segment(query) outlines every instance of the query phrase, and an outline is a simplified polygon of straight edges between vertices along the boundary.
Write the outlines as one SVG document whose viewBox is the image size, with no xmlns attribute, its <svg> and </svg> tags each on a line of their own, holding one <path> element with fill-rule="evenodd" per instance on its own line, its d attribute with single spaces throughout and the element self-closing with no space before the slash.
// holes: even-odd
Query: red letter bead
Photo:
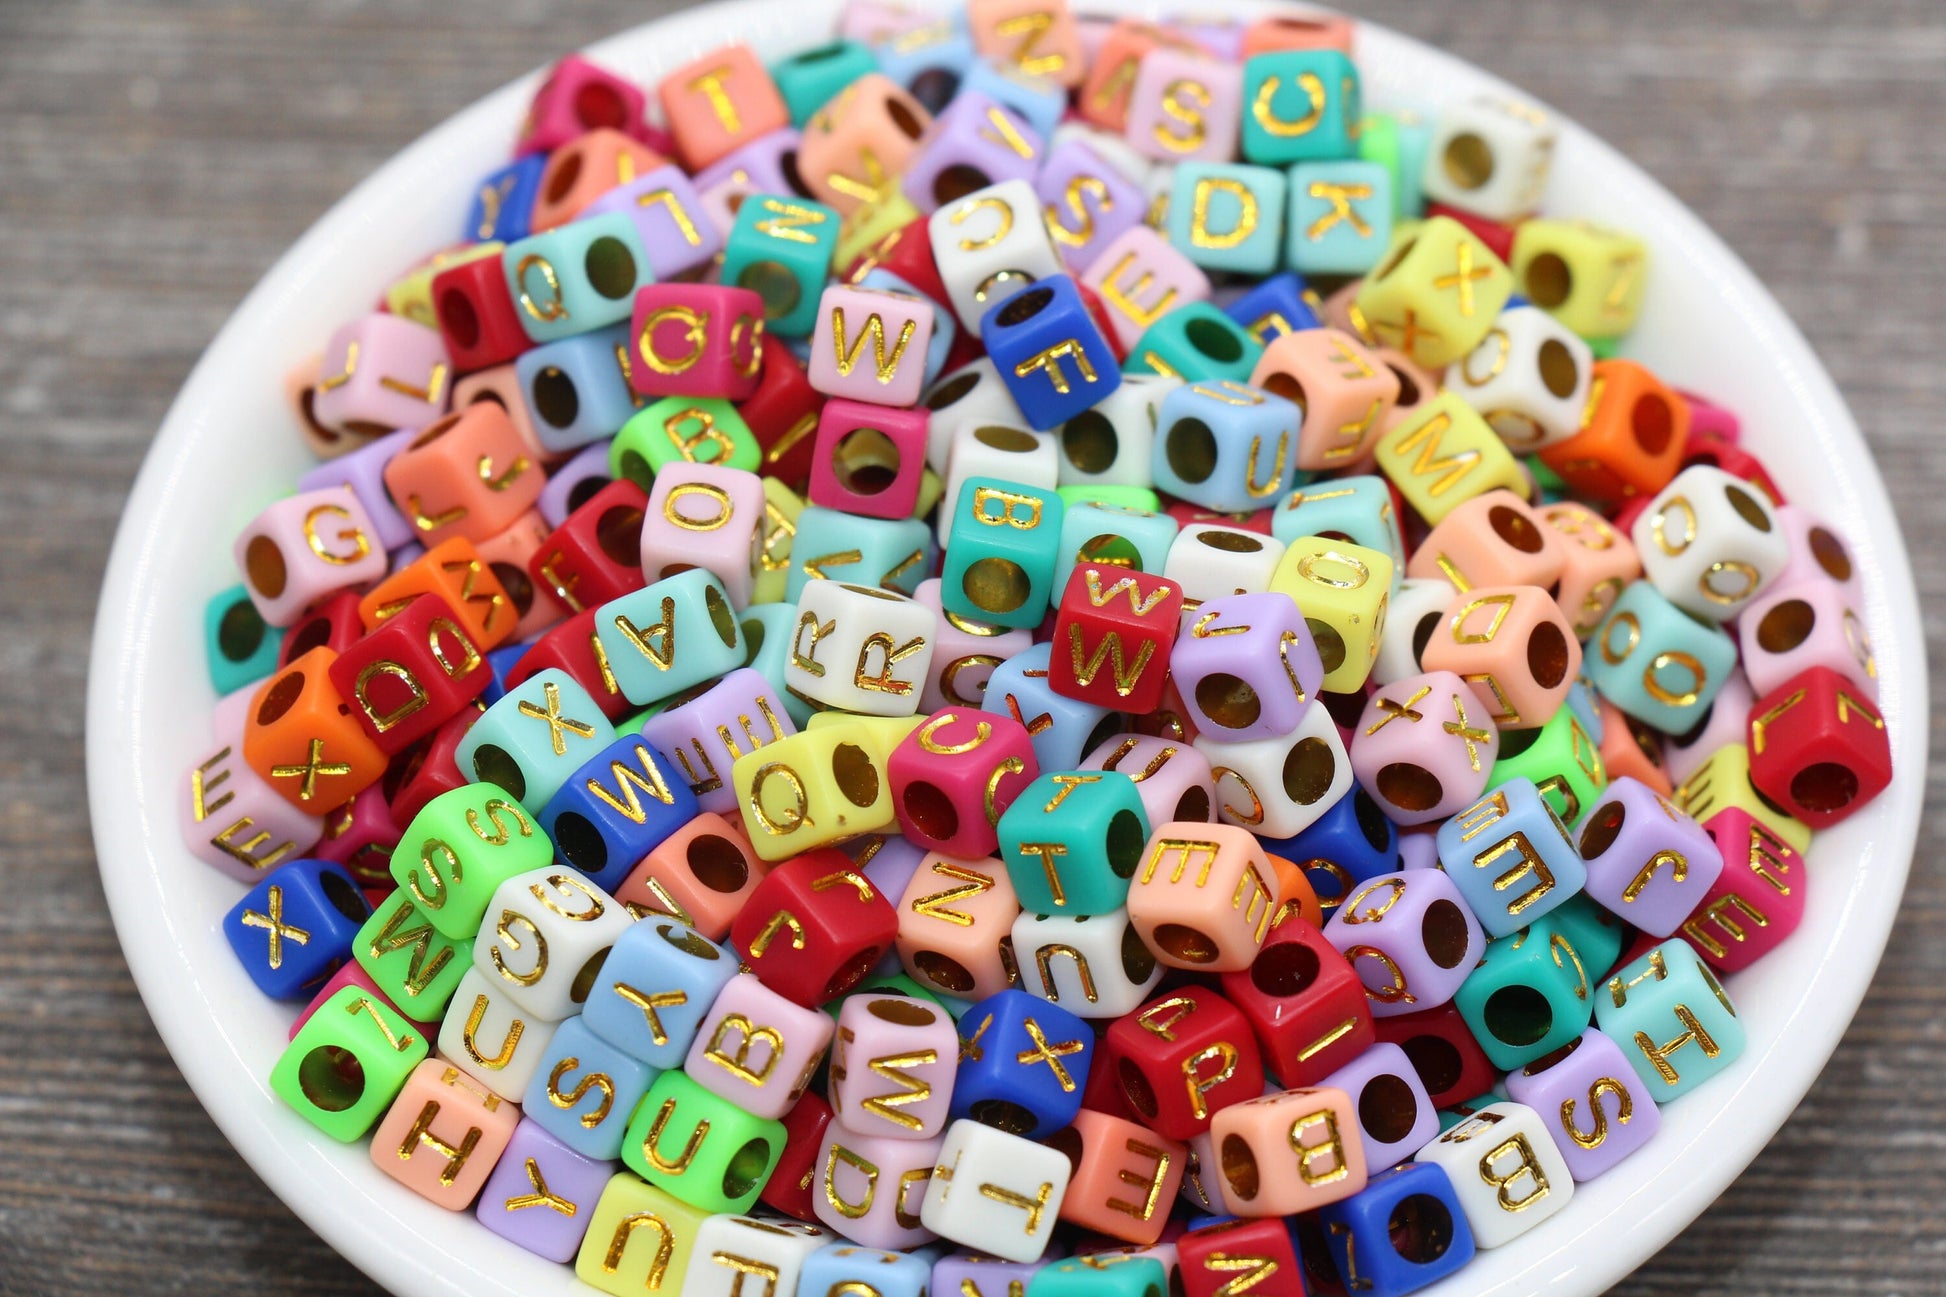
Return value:
<svg viewBox="0 0 1946 1297">
<path fill-rule="evenodd" d="M 337 655 L 321 647 L 304 655 L 261 687 L 254 696 L 243 736 L 243 756 L 273 789 L 297 809 L 316 815 L 340 805 L 377 781 L 387 767 L 387 754 L 373 742 L 329 679 L 329 670 Z"/>
<path fill-rule="evenodd" d="M 897 520 L 913 516 L 925 471 L 928 412 L 923 408 L 905 409 L 835 397 L 825 403 L 817 422 L 809 487 L 809 503 L 865 517 Z M 819 361 L 813 357 L 814 382 Z"/>
<path fill-rule="evenodd" d="M 813 1007 L 845 993 L 873 968 L 897 939 L 897 917 L 888 901 L 852 867 L 851 860 L 835 848 L 820 848 L 778 863 L 754 889 L 730 928 L 730 941 L 764 984 L 797 1003 Z"/>
<path fill-rule="evenodd" d="M 652 283 L 636 291 L 630 335 L 634 354 L 628 373 L 633 390 L 646 395 L 712 397 L 741 401 L 756 391 L 764 353 L 764 300 L 752 289 L 716 284 Z"/>
<path fill-rule="evenodd" d="M 1288 1223 L 1272 1219 L 1230 1221 L 1189 1231 L 1178 1238 L 1176 1246 L 1184 1297 L 1236 1297 L 1246 1291 L 1253 1297 L 1308 1297 L 1301 1267 Z"/>
<path fill-rule="evenodd" d="M 440 271 L 431 279 L 431 297 L 442 341 L 456 373 L 468 374 L 507 362 L 534 346 L 520 323 L 498 256 L 478 258 Z M 464 404 L 456 390 L 455 402 Z"/>
<path fill-rule="evenodd" d="M 693 175 L 745 144 L 790 125 L 789 111 L 762 63 L 747 46 L 732 43 L 672 71 L 658 84 L 658 93 L 679 158 Z"/>
<path fill-rule="evenodd" d="M 324 647 L 340 654 L 365 635 L 366 629 L 359 613 L 360 594 L 346 589 L 312 606 L 300 621 L 293 624 L 279 646 L 277 666 L 280 670 L 313 648 Z"/>
<path fill-rule="evenodd" d="M 484 656 L 448 605 L 434 596 L 414 599 L 409 606 L 340 653 L 328 668 L 329 679 L 339 696 L 352 704 L 354 717 L 383 752 L 393 756 L 420 738 L 430 734 L 483 692 L 492 675 Z"/>
<path fill-rule="evenodd" d="M 574 613 L 590 611 L 645 586 L 641 540 L 648 497 L 634 482 L 622 478 L 608 484 L 570 513 L 528 560 L 527 569 L 536 582 Z"/>
<path fill-rule="evenodd" d="M 786 1133 L 785 1147 L 770 1178 L 760 1193 L 760 1202 L 800 1221 L 811 1222 L 817 1220 L 813 1187 L 820 1169 L 819 1154 L 834 1116 L 829 1105 L 816 1091 L 808 1091 L 781 1117 Z"/>
<path fill-rule="evenodd" d="M 1005 714 L 948 708 L 935 713 L 903 739 L 891 754 L 886 767 L 902 832 L 917 846 L 969 860 L 990 855 L 998 848 L 997 822 L 1014 800 L 1040 773 L 1026 727 Z"/>
<path fill-rule="evenodd" d="M 1368 1178 L 1362 1139 L 1352 1101 L 1341 1089 L 1317 1088 L 1284 1090 L 1226 1108 L 1216 1118 L 1211 1130 L 1221 1174 L 1223 1204 L 1235 1215 L 1251 1217 L 1286 1216 L 1348 1198 L 1363 1188 Z"/>
<path fill-rule="evenodd" d="M 1129 889 L 1127 908 L 1129 920 L 1165 966 L 1222 973 L 1247 968 L 1259 952 L 1281 898 L 1274 892 L 1275 876 L 1256 838 L 1245 829 L 1227 825 L 1174 821 L 1157 826 Z"/>
<path fill-rule="evenodd" d="M 1406 1054 L 1434 1109 L 1444 1109 L 1488 1092 L 1500 1077 L 1455 1005 L 1450 1003 L 1418 1012 L 1378 1019 L 1375 1024 L 1378 1040 L 1398 1046 Z"/>
<path fill-rule="evenodd" d="M 337 591 L 383 577 L 387 560 L 368 514 L 349 488 L 330 488 L 289 497 L 272 504 L 239 534 L 232 548 L 251 600 L 266 624 L 278 627 L 292 626 L 305 610 Z"/>
<path fill-rule="evenodd" d="M 1049 686 L 1056 693 L 1117 711 L 1144 715 L 1159 706 L 1181 619 L 1182 589 L 1169 579 L 1129 569 L 1084 564 L 1073 569 L 1054 618 L 1054 651 L 1050 665 Z"/>
<path fill-rule="evenodd" d="M 1075 1167 L 1059 1213 L 1061 1219 L 1127 1244 L 1149 1247 L 1160 1241 L 1181 1185 L 1188 1154 L 1187 1147 L 1135 1121 L 1083 1108 L 1070 1126 L 1049 1136 L 1046 1142 L 1066 1153 Z"/>
<path fill-rule="evenodd" d="M 813 468 L 813 436 L 825 397 L 812 386 L 802 363 L 785 346 L 765 346 L 756 390 L 737 407 L 763 451 L 762 472 L 799 490 Z"/>
<path fill-rule="evenodd" d="M 1889 737 L 1877 706 L 1848 678 L 1821 665 L 1796 675 L 1757 700 L 1749 716 L 1750 781 L 1758 791 L 1783 808 L 1791 817 L 1818 830 L 1841 822 L 1877 796 L 1890 782 L 1892 771 Z"/>
<path fill-rule="evenodd" d="M 512 1137 L 520 1116 L 518 1107 L 489 1092 L 442 1059 L 433 1057 L 418 1064 L 373 1134 L 370 1157 L 380 1170 L 439 1206 L 458 1212 L 470 1206 Z"/>
<path fill-rule="evenodd" d="M 1261 1095 L 1265 1083 L 1261 1056 L 1249 1023 L 1237 1008 L 1207 987 L 1189 987 L 1152 1001 L 1112 1024 L 1107 1039 L 1126 1100 L 1156 1132 L 1173 1139 L 1187 1139 L 1208 1129 L 1214 1114 L 1227 1106 Z"/>
<path fill-rule="evenodd" d="M 1274 924 L 1261 951 L 1247 969 L 1222 974 L 1223 991 L 1252 1027 L 1271 1073 L 1292 1087 L 1315 1084 L 1364 1052 L 1375 1041 L 1374 1024 L 1364 987 L 1348 959 L 1302 916 L 1289 916 Z"/>
</svg>

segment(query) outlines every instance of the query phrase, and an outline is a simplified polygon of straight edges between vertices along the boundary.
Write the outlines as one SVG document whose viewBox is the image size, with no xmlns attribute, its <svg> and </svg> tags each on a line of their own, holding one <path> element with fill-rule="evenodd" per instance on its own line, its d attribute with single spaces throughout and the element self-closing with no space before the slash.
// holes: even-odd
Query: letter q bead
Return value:
<svg viewBox="0 0 1946 1297">
<path fill-rule="evenodd" d="M 1454 882 L 1439 870 L 1412 870 L 1378 877 L 1355 890 L 1324 925 L 1324 937 L 1345 955 L 1361 977 L 1374 1017 L 1390 1017 L 1434 1008 L 1450 1001 L 1485 951 L 1485 935 Z"/>
<path fill-rule="evenodd" d="M 718 397 L 742 401 L 756 391 L 764 343 L 764 306 L 762 297 L 748 288 L 720 285 L 652 282 L 635 293 L 630 330 L 631 363 L 627 367 L 631 386 L 636 393 L 654 396 Z"/>
</svg>

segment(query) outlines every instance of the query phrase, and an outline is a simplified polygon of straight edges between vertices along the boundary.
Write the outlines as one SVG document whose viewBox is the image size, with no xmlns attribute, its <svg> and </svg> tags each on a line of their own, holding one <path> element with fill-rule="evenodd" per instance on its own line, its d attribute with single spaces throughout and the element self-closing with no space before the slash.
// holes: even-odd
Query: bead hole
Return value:
<svg viewBox="0 0 1946 1297">
<path fill-rule="evenodd" d="M 599 295 L 610 300 L 620 300 L 634 291 L 637 272 L 635 257 L 619 238 L 605 236 L 592 241 L 584 256 L 584 271 L 591 286 Z"/>
<path fill-rule="evenodd" d="M 968 163 L 957 163 L 944 168 L 936 175 L 932 187 L 932 196 L 937 206 L 944 207 L 993 184 L 991 176 Z"/>
<path fill-rule="evenodd" d="M 1408 1082 L 1396 1074 L 1387 1072 L 1374 1077 L 1363 1087 L 1358 1100 L 1358 1114 L 1361 1127 L 1372 1140 L 1381 1144 L 1397 1144 L 1410 1136 L 1419 1116 L 1419 1103 Z"/>
<path fill-rule="evenodd" d="M 339 1045 L 320 1045 L 310 1050 L 298 1065 L 298 1088 L 312 1105 L 325 1112 L 343 1112 L 357 1104 L 365 1092 L 366 1082 L 363 1064 L 353 1052 Z"/>
<path fill-rule="evenodd" d="M 833 468 L 839 487 L 856 496 L 873 496 L 888 490 L 898 479 L 901 462 L 899 449 L 890 436 L 878 428 L 860 426 L 844 434 L 833 451 Z"/>
<path fill-rule="evenodd" d="M 256 719 L 259 726 L 270 726 L 290 711 L 302 695 L 305 685 L 305 674 L 300 671 L 293 671 L 280 678 L 267 690 L 258 706 Z"/>
<path fill-rule="evenodd" d="M 1500 988 L 1489 996 L 1483 1012 L 1483 1020 L 1489 1032 L 1498 1040 L 1510 1046 L 1529 1046 L 1543 1039 L 1553 1027 L 1554 1015 L 1546 996 L 1534 987 L 1516 984 Z"/>
<path fill-rule="evenodd" d="M 1617 800 L 1604 803 L 1598 807 L 1581 831 L 1578 849 L 1583 859 L 1591 861 L 1601 856 L 1615 843 L 1627 818 L 1627 808 L 1624 802 Z"/>
<path fill-rule="evenodd" d="M 1388 1241 L 1395 1252 L 1403 1259 L 1411 1263 L 1422 1265 L 1436 1261 L 1450 1249 L 1454 1236 L 1454 1224 L 1450 1209 L 1439 1199 L 1431 1194 L 1417 1193 L 1402 1199 L 1394 1208 L 1388 1219 Z"/>
<path fill-rule="evenodd" d="M 1443 898 L 1432 902 L 1421 921 L 1421 937 L 1424 948 L 1437 965 L 1445 970 L 1457 967 L 1466 957 L 1469 940 L 1465 914 L 1455 902 Z"/>
<path fill-rule="evenodd" d="M 1539 528 L 1523 513 L 1508 505 L 1496 503 L 1488 511 L 1488 525 L 1498 537 L 1512 548 L 1527 554 L 1539 554 L 1544 547 L 1544 538 Z"/>
<path fill-rule="evenodd" d="M 1533 258 L 1527 266 L 1525 280 L 1528 298 L 1545 309 L 1557 308 L 1567 301 L 1572 291 L 1572 272 L 1564 258 L 1553 252 L 1544 252 Z"/>
<path fill-rule="evenodd" d="M 731 895 L 743 889 L 749 879 L 749 865 L 742 852 L 733 841 L 718 834 L 704 833 L 692 839 L 686 846 L 684 859 L 690 872 L 704 887 L 723 895 Z"/>
<path fill-rule="evenodd" d="M 286 562 L 280 548 L 274 540 L 265 535 L 257 535 L 246 546 L 244 567 L 251 584 L 258 593 L 269 599 L 275 599 L 282 595 L 286 587 L 288 578 Z"/>
<path fill-rule="evenodd" d="M 227 661 L 238 663 L 246 661 L 254 655 L 263 644 L 268 628 L 252 602 L 246 597 L 233 603 L 219 618 L 216 640 L 219 652 Z"/>
<path fill-rule="evenodd" d="M 1289 941 L 1265 947 L 1251 965 L 1249 971 L 1252 984 L 1262 994 L 1275 998 L 1287 998 L 1304 993 L 1314 984 L 1321 971 L 1321 961 L 1316 951 L 1306 944 L 1296 941 Z"/>
<path fill-rule="evenodd" d="M 1313 736 L 1302 739 L 1287 752 L 1282 771 L 1282 782 L 1285 793 L 1293 801 L 1306 806 L 1316 804 L 1329 792 L 1337 772 L 1336 759 L 1329 744 L 1322 738 Z"/>
</svg>

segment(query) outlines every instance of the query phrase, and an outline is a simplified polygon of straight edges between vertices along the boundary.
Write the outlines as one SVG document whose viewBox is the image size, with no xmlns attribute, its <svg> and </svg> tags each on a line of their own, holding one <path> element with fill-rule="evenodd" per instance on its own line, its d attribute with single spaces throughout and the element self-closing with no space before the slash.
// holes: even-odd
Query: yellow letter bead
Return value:
<svg viewBox="0 0 1946 1297">
<path fill-rule="evenodd" d="M 1304 613 L 1325 670 L 1323 691 L 1352 694 L 1368 679 L 1382 638 L 1395 569 L 1391 557 L 1377 550 L 1314 535 L 1291 540 L 1271 577 L 1270 589 L 1290 596 Z"/>
<path fill-rule="evenodd" d="M 1770 830 L 1800 854 L 1808 850 L 1813 830 L 1787 814 L 1756 789 L 1750 778 L 1750 760 L 1747 746 L 1739 742 L 1721 747 L 1676 788 L 1672 799 L 1681 810 L 1702 824 L 1726 809 L 1738 809 Z"/>
<path fill-rule="evenodd" d="M 1408 504 L 1428 522 L 1436 525 L 1458 504 L 1497 487 L 1504 487 L 1525 499 L 1529 494 L 1529 482 L 1506 445 L 1471 406 L 1451 392 L 1444 392 L 1384 434 L 1374 452 L 1379 470 L 1397 486 Z"/>
<path fill-rule="evenodd" d="M 1513 289 L 1514 276 L 1486 244 L 1456 220 L 1442 216 L 1425 221 L 1398 242 L 1364 281 L 1355 304 L 1379 342 L 1397 349 L 1422 366 L 1437 369 L 1465 357 L 1486 338 Z"/>
<path fill-rule="evenodd" d="M 785 688 L 807 702 L 854 713 L 891 717 L 910 716 L 917 712 L 937 641 L 937 617 L 928 606 L 898 594 L 864 586 L 827 580 L 808 582 L 801 594 L 784 671 Z"/>
<path fill-rule="evenodd" d="M 731 770 L 739 808 L 757 856 L 766 861 L 782 860 L 805 851 L 886 829 L 896 822 L 880 749 L 882 738 L 862 724 L 839 722 L 804 732 L 742 755 Z"/>
<path fill-rule="evenodd" d="M 643 1293 L 678 1294 L 695 1253 L 696 1234 L 709 1214 L 647 1184 L 631 1172 L 620 1171 L 607 1183 L 595 1207 L 573 1268 L 579 1280 L 616 1297 L 636 1297 Z"/>
<path fill-rule="evenodd" d="M 1513 276 L 1522 294 L 1585 339 L 1611 339 L 1627 333 L 1636 322 L 1649 269 L 1646 245 L 1634 235 L 1577 220 L 1534 219 L 1517 226 L 1512 251 Z"/>
<path fill-rule="evenodd" d="M 1128 919 L 1163 965 L 1216 973 L 1246 969 L 1256 957 L 1280 903 L 1276 876 L 1253 833 L 1235 826 L 1173 820 L 1157 827 L 1130 884 Z"/>
</svg>

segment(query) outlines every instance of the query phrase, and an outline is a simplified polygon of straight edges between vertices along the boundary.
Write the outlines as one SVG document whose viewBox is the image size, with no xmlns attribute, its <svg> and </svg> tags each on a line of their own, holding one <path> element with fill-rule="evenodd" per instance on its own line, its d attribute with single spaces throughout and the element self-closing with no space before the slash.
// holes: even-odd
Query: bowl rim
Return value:
<svg viewBox="0 0 1946 1297">
<path fill-rule="evenodd" d="M 245 1066 L 245 1042 L 193 972 L 221 916 L 175 921 L 165 884 L 186 855 L 177 844 L 176 774 L 155 789 L 143 758 L 155 745 L 143 727 L 157 683 L 155 660 L 180 639 L 180 609 L 162 596 L 172 583 L 161 525 L 192 492 L 191 458 L 237 434 L 221 422 L 230 370 L 252 336 L 290 313 L 293 297 L 333 276 L 335 258 L 373 232 L 388 203 L 430 175 L 442 181 L 469 140 L 506 139 L 542 73 L 537 68 L 452 115 L 396 154 L 332 206 L 267 271 L 218 332 L 176 396 L 135 481 L 107 563 L 92 641 L 86 723 L 88 791 L 98 862 L 119 942 L 160 1036 L 203 1106 L 247 1163 L 315 1232 L 377 1282 L 401 1294 L 578 1292 L 572 1269 L 520 1252 L 463 1214 L 443 1213 L 371 1170 L 360 1145 L 335 1146 L 271 1099 L 264 1077 Z M 1566 1209 L 1508 1248 L 1483 1253 L 1453 1278 L 1425 1291 L 1434 1297 L 1531 1292 L 1545 1286 L 1597 1293 L 1637 1267 L 1701 1212 L 1759 1152 L 1810 1087 L 1858 1008 L 1889 936 L 1917 836 L 1928 741 L 1925 651 L 1911 566 L 1877 467 L 1836 388 L 1795 325 L 1739 258 L 1663 186 L 1576 123 L 1476 66 L 1362 19 L 1358 39 L 1368 84 L 1400 101 L 1451 102 L 1459 93 L 1507 95 L 1548 111 L 1561 131 L 1560 157 L 1594 173 L 1595 211 L 1632 207 L 1617 225 L 1647 217 L 1659 232 L 1658 263 L 1681 262 L 1770 356 L 1769 374 L 1736 377 L 1736 386 L 1774 380 L 1795 405 L 1812 467 L 1786 472 L 1829 490 L 1860 564 L 1866 619 L 1878 647 L 1883 705 L 1899 775 L 1877 803 L 1813 844 L 1818 860 L 1855 851 L 1851 876 L 1818 914 L 1832 925 L 1828 941 L 1808 956 L 1808 985 L 1773 1037 L 1705 1090 L 1720 1121 L 1665 1121 L 1669 1160 L 1639 1185 L 1599 1179 L 1575 1191 L 1602 1199 L 1598 1215 Z M 726 0 L 658 18 L 587 47 L 586 54 L 638 80 L 730 40 L 795 47 L 829 34 L 838 0 L 779 7 L 766 0 Z M 1091 0 L 1077 7 L 1091 15 L 1157 17 L 1149 0 Z M 1249 0 L 1231 0 L 1226 15 L 1306 12 Z M 372 1228 L 391 1217 L 407 1228 Z"/>
</svg>

